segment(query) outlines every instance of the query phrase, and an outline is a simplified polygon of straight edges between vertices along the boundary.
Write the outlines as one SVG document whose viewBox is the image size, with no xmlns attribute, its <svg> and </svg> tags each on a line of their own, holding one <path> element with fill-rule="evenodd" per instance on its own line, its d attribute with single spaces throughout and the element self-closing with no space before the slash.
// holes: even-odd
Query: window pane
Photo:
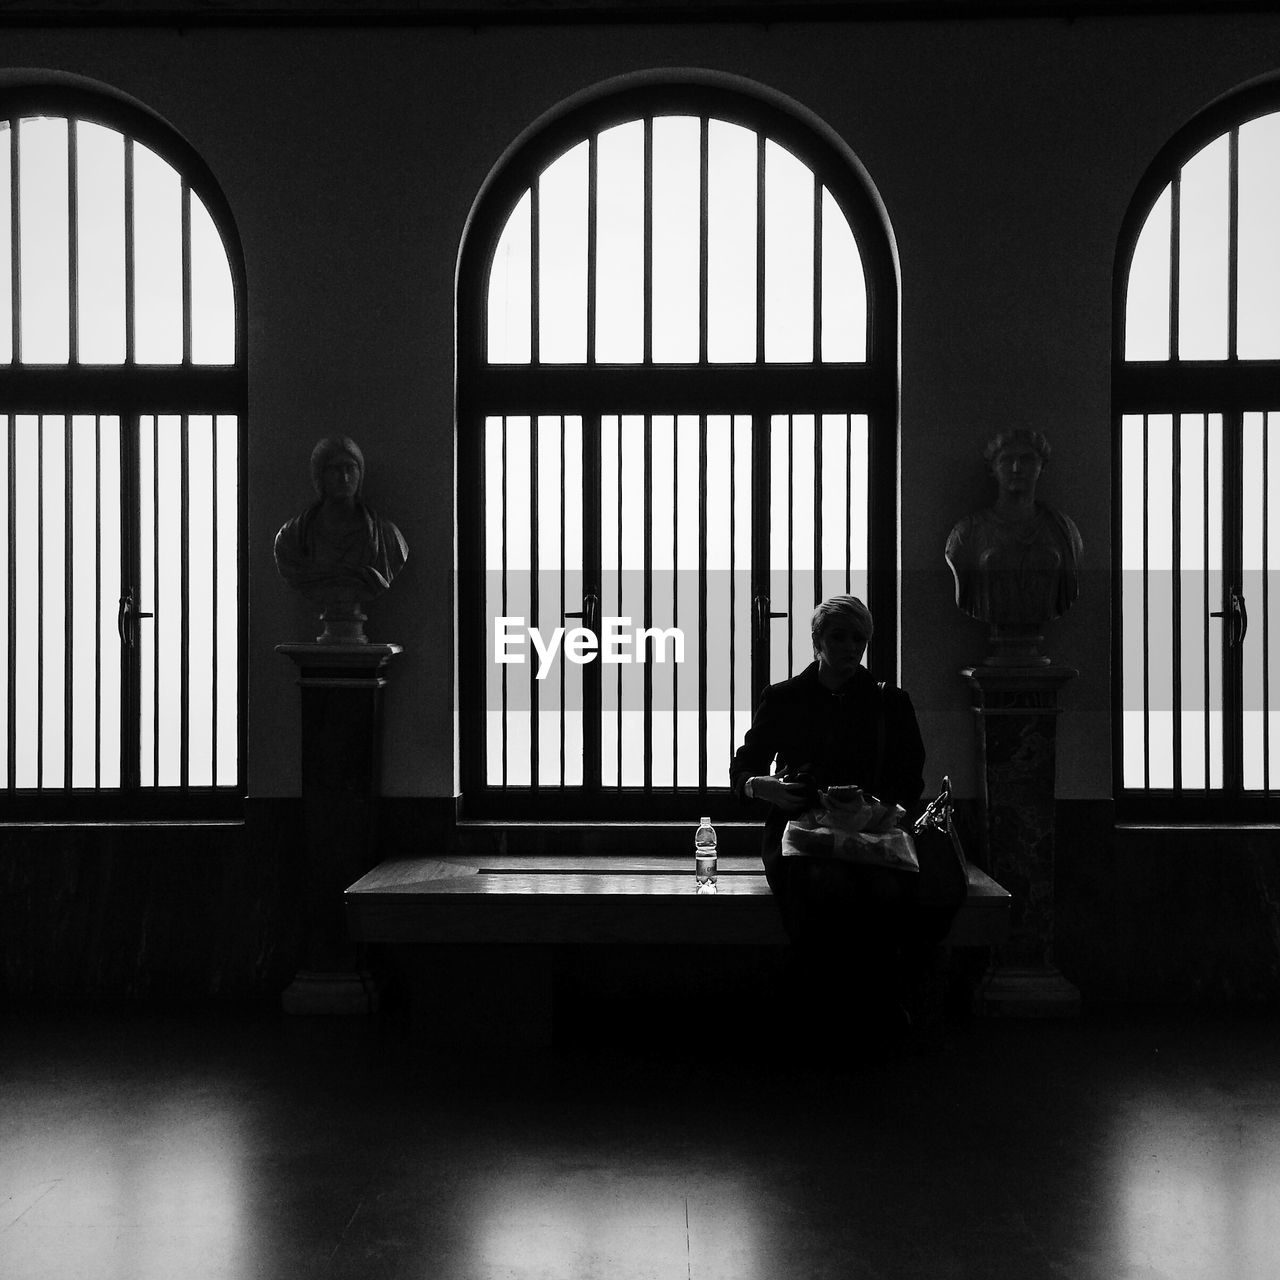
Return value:
<svg viewBox="0 0 1280 1280">
<path fill-rule="evenodd" d="M 540 361 L 547 363 L 580 363 L 586 360 L 588 177 L 588 144 L 584 141 L 556 160 L 539 178 L 539 289 L 538 298 Z"/>
<path fill-rule="evenodd" d="M 655 362 L 692 362 L 699 359 L 700 305 L 699 301 L 700 205 L 700 121 L 691 117 L 659 117 L 653 121 L 653 278 L 652 349 Z"/>
<path fill-rule="evenodd" d="M 66 421 L 63 417 L 48 415 L 41 420 L 41 462 L 42 532 L 40 637 L 42 786 L 61 787 L 65 781 L 64 728 L 66 661 L 65 628 L 66 620 L 65 597 L 68 568 L 65 539 L 66 505 L 65 478 Z"/>
<path fill-rule="evenodd" d="M 1182 169 L 1180 216 L 1179 356 L 1184 359 L 1224 359 L 1228 353 L 1228 291 L 1229 159 L 1228 138 L 1223 136 L 1204 149 Z"/>
<path fill-rule="evenodd" d="M 714 119 L 709 121 L 708 260 L 708 359 L 713 362 L 754 362 L 757 350 L 757 171 L 758 135 L 752 130 Z"/>
<path fill-rule="evenodd" d="M 0 364 L 12 363 L 14 356 L 13 343 L 12 246 L 12 132 L 8 121 L 0 121 Z"/>
<path fill-rule="evenodd" d="M 212 734 L 214 719 L 214 596 L 215 584 L 214 509 L 215 481 L 213 455 L 213 419 L 207 415 L 192 416 L 186 424 L 187 442 L 188 510 L 187 526 L 188 691 L 188 785 L 209 786 L 214 782 L 214 744 Z"/>
<path fill-rule="evenodd" d="M 169 164 L 141 145 L 132 142 L 134 158 L 134 197 L 135 357 L 139 363 L 165 364 L 181 362 L 183 354 L 181 184 L 179 176 Z"/>
<path fill-rule="evenodd" d="M 1252 617 L 1242 650 L 1243 784 L 1246 790 L 1264 790 L 1278 782 L 1270 751 L 1274 742 L 1271 679 L 1271 603 L 1269 585 L 1272 551 L 1276 536 L 1270 524 L 1277 511 L 1270 474 L 1278 414 L 1246 413 L 1243 418 L 1242 461 L 1242 590 Z"/>
<path fill-rule="evenodd" d="M 866 357 L 867 296 L 865 278 L 860 257 L 851 227 L 831 193 L 824 188 L 822 195 L 822 347 L 821 358 L 825 361 L 864 361 Z"/>
<path fill-rule="evenodd" d="M 812 173 L 790 153 L 771 141 L 766 143 L 765 176 L 765 359 L 772 362 L 809 361 L 813 359 L 814 203 L 814 181 Z"/>
<path fill-rule="evenodd" d="M 85 122 L 77 122 L 78 341 L 80 362 L 92 364 L 121 364 L 126 356 L 124 137 L 117 131 Z"/>
<path fill-rule="evenodd" d="M 11 420 L 14 437 L 14 482 L 12 497 L 14 517 L 14 577 L 10 607 L 17 619 L 27 624 L 16 626 L 14 660 L 15 697 L 13 711 L 15 734 L 14 785 L 21 787 L 39 786 L 40 719 L 39 688 L 40 656 L 38 628 L 29 624 L 40 616 L 40 580 L 42 567 L 39 544 L 42 498 L 40 478 L 40 419 L 32 415 L 19 415 Z"/>
<path fill-rule="evenodd" d="M 1241 125 L 1239 137 L 1238 314 L 1237 352 L 1242 359 L 1274 359 L 1280 357 L 1280 236 L 1276 235 L 1280 222 L 1280 112 Z"/>
<path fill-rule="evenodd" d="M 526 192 L 514 209 L 498 242 L 490 274 L 487 304 L 488 332 L 488 360 L 494 363 L 529 363 L 531 359 L 531 299 L 532 295 L 531 246 L 531 194 Z"/>
<path fill-rule="evenodd" d="M 235 359 L 235 299 L 230 267 L 221 237 L 201 199 L 190 192 L 191 251 L 192 361 L 197 364 L 232 364 Z"/>
<path fill-rule="evenodd" d="M 602 362 L 637 363 L 644 357 L 644 122 L 636 121 L 603 131 L 598 138 L 596 297 L 596 359 Z"/>
<path fill-rule="evenodd" d="M 1168 360 L 1170 355 L 1170 300 L 1171 188 L 1166 188 L 1155 203 L 1138 238 L 1131 263 L 1126 306 L 1125 356 L 1126 360 Z"/>
<path fill-rule="evenodd" d="M 98 532 L 100 540 L 99 589 L 103 605 L 99 621 L 99 643 L 102 659 L 98 673 L 101 722 L 99 740 L 100 764 L 99 787 L 112 788 L 121 786 L 121 691 L 120 646 L 117 628 L 116 608 L 121 591 L 121 494 L 122 476 L 120 420 L 113 415 L 99 418 L 100 476 L 100 502 Z"/>
<path fill-rule="evenodd" d="M 21 312 L 20 352 L 24 363 L 65 363 L 69 357 L 68 154 L 66 120 L 57 119 L 21 120 L 19 158 L 21 256 L 20 261 Z"/>
<path fill-rule="evenodd" d="M 216 421 L 217 583 L 216 587 L 217 689 L 216 760 L 218 786 L 231 786 L 237 784 L 239 773 L 239 499 L 238 480 L 239 418 L 221 414 Z"/>
<path fill-rule="evenodd" d="M 99 515 L 97 421 L 93 416 L 78 415 L 72 421 L 72 452 L 69 491 L 71 495 L 71 547 L 68 562 L 72 590 L 71 651 L 72 715 L 71 785 L 79 788 L 96 786 L 96 747 L 98 735 L 98 646 L 101 629 L 100 577 L 96 568 Z"/>
</svg>

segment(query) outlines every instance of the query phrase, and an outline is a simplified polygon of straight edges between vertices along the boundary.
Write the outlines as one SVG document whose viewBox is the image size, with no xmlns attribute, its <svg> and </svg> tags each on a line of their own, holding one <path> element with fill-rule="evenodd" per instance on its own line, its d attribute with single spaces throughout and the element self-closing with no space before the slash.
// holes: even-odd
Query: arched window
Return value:
<svg viewBox="0 0 1280 1280">
<path fill-rule="evenodd" d="M 469 229 L 459 272 L 458 429 L 462 772 L 466 812 L 492 816 L 689 816 L 727 789 L 727 766 L 764 684 L 800 670 L 812 659 L 808 616 L 822 596 L 850 590 L 870 600 L 878 625 L 870 666 L 890 677 L 896 660 L 897 269 L 886 221 L 855 161 L 825 134 L 770 104 L 711 85 L 665 85 L 616 93 L 567 112 L 523 142 L 482 193 Z"/>
<path fill-rule="evenodd" d="M 1117 265 L 1114 370 L 1117 625 L 1116 635 L 1116 796 L 1122 816 L 1245 820 L 1273 809 L 1280 782 L 1280 602 L 1269 580 L 1280 561 L 1280 209 L 1280 87 L 1240 94 L 1203 115 L 1168 146 L 1145 177 L 1122 234 Z"/>
<path fill-rule="evenodd" d="M 245 394 L 241 263 L 231 218 L 206 166 L 173 133 L 141 109 L 89 91 L 49 87 L 0 93 L 0 235 L 0 525 L 7 533 L 7 553 L 0 562 L 9 612 L 0 636 L 8 678 L 0 686 L 0 777 L 7 816 L 126 816 L 225 812 L 243 797 L 241 561 L 241 487 Z"/>
</svg>

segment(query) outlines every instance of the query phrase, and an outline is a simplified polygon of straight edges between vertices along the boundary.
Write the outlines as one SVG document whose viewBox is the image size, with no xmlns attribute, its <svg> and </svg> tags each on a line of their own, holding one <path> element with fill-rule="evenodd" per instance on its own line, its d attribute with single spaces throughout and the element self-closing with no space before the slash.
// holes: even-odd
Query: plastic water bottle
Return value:
<svg viewBox="0 0 1280 1280">
<path fill-rule="evenodd" d="M 695 872 L 698 885 L 714 885 L 717 878 L 717 836 L 709 817 L 702 817 L 695 836 Z"/>
</svg>

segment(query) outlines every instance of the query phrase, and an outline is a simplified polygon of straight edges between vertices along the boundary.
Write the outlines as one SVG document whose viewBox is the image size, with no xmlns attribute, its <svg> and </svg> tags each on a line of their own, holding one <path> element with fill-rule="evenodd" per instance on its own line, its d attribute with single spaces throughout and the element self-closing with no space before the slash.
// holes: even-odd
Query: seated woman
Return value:
<svg viewBox="0 0 1280 1280">
<path fill-rule="evenodd" d="M 741 799 L 767 802 L 762 851 L 765 871 L 793 945 L 798 996 L 828 1004 L 833 997 L 893 1022 L 901 1016 L 901 998 L 918 976 L 921 959 L 914 872 L 887 867 L 855 865 L 823 858 L 782 856 L 783 833 L 789 818 L 817 804 L 817 792 L 835 786 L 856 786 L 885 803 L 911 811 L 922 797 L 925 752 L 911 700 L 901 688 L 879 685 L 861 662 L 874 630 L 870 611 L 858 598 L 848 595 L 832 597 L 817 607 L 810 622 L 815 661 L 800 674 L 767 689 L 731 766 L 731 786 Z"/>
</svg>

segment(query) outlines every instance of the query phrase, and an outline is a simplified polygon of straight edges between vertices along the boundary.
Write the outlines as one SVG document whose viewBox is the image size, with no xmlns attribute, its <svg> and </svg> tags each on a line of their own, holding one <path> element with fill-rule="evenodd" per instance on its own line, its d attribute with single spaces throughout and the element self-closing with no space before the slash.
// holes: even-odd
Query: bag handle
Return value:
<svg viewBox="0 0 1280 1280">
<path fill-rule="evenodd" d="M 878 798 L 882 798 L 884 776 L 884 763 L 886 744 L 886 724 L 885 701 L 886 682 L 880 680 L 877 684 L 876 707 L 876 741 L 873 774 L 874 795 Z"/>
</svg>

